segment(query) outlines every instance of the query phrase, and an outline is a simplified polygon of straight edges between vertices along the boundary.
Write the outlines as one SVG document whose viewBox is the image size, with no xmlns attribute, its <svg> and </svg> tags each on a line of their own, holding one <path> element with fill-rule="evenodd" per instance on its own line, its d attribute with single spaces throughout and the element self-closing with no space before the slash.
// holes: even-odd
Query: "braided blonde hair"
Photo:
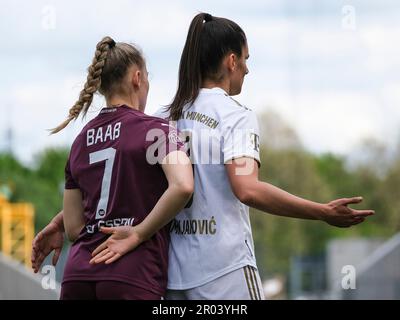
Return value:
<svg viewBox="0 0 400 320">
<path fill-rule="evenodd" d="M 65 121 L 55 128 L 51 130 L 51 134 L 57 133 L 66 127 L 72 120 L 76 120 L 81 113 L 84 118 L 87 113 L 90 106 L 93 100 L 94 93 L 98 91 L 104 95 L 110 95 L 117 89 L 126 73 L 129 66 L 135 64 L 141 67 L 144 65 L 144 59 L 140 51 L 132 45 L 124 43 L 117 43 L 109 36 L 105 37 L 97 44 L 94 58 L 88 69 L 87 79 L 83 89 L 80 93 L 78 101 L 70 108 L 69 115 Z"/>
</svg>

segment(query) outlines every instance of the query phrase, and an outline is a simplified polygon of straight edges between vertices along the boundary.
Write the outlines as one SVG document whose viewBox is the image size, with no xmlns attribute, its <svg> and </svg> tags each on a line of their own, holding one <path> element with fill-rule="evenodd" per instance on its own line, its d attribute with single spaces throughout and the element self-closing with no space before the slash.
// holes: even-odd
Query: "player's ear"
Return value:
<svg viewBox="0 0 400 320">
<path fill-rule="evenodd" d="M 237 59 L 235 54 L 232 52 L 226 56 L 225 60 L 225 64 L 229 71 L 232 72 L 236 69 L 236 65 L 237 63 L 236 59 Z"/>
<path fill-rule="evenodd" d="M 138 69 L 134 69 L 131 76 L 131 84 L 132 84 L 134 88 L 139 88 L 141 84 L 141 71 Z"/>
</svg>

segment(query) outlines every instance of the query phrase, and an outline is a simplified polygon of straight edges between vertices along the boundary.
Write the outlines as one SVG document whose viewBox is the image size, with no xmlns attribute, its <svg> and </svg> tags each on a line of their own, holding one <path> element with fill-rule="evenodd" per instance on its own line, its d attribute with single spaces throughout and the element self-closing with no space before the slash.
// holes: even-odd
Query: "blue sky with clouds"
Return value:
<svg viewBox="0 0 400 320">
<path fill-rule="evenodd" d="M 151 76 L 151 86 L 147 108 L 149 114 L 170 101 L 174 94 L 180 55 L 190 21 L 197 12 L 204 11 L 236 21 L 246 32 L 250 48 L 249 74 L 246 78 L 242 94 L 236 98 L 259 113 L 268 110 L 275 110 L 297 131 L 305 146 L 315 152 L 329 151 L 343 154 L 352 152 L 364 138 L 372 137 L 394 147 L 400 136 L 400 2 L 393 0 L 325 0 L 171 1 L 129 1 L 125 0 L 105 1 L 18 1 L 4 0 L 0 14 L 0 28 L 2 35 L 0 64 L 1 68 L 0 89 L 2 100 L 0 107 L 0 149 L 5 147 L 5 129 L 10 125 L 13 130 L 13 149 L 19 158 L 29 163 L 35 153 L 49 145 L 70 145 L 84 123 L 80 120 L 55 136 L 49 136 L 45 129 L 54 127 L 66 117 L 69 108 L 75 101 L 86 77 L 86 69 L 90 62 L 97 42 L 106 34 L 120 41 L 137 43 L 144 51 Z M 89 115 L 89 120 L 104 103 L 99 97 Z"/>
</svg>

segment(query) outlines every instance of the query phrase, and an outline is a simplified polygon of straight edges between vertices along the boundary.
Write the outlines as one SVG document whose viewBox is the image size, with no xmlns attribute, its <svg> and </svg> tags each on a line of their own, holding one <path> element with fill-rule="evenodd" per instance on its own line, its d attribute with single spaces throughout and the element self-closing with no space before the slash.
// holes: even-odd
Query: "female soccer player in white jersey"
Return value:
<svg viewBox="0 0 400 320">
<path fill-rule="evenodd" d="M 303 219 L 317 219 L 339 227 L 347 227 L 364 221 L 365 217 L 374 213 L 370 210 L 353 210 L 346 205 L 361 202 L 361 197 L 335 200 L 327 204 L 321 204 L 297 197 L 258 179 L 259 155 L 259 130 L 254 112 L 230 98 L 240 93 L 244 77 L 248 72 L 246 64 L 249 54 L 245 33 L 235 22 L 203 13 L 196 15 L 190 25 L 180 64 L 178 90 L 169 108 L 160 111 L 157 115 L 176 122 L 178 129 L 186 135 L 187 148 L 193 163 L 195 185 L 193 198 L 171 224 L 171 235 L 167 299 L 263 299 L 262 287 L 257 269 L 248 210 L 249 206 L 272 214 Z M 55 247 L 49 244 L 50 239 L 59 239 L 61 229 L 53 223 L 44 229 L 35 242 L 34 252 L 39 258 L 34 259 L 34 268 L 38 269 L 44 256 L 48 255 Z"/>
<path fill-rule="evenodd" d="M 175 121 L 179 130 L 186 134 L 191 159 L 194 165 L 195 190 L 191 204 L 177 216 L 171 227 L 171 237 L 167 299 L 263 299 L 262 287 L 257 269 L 248 210 L 249 206 L 272 214 L 305 219 L 319 219 L 337 226 L 349 226 L 359 223 L 373 211 L 369 210 L 356 211 L 348 208 L 347 204 L 361 202 L 360 198 L 340 199 L 324 205 L 299 198 L 258 179 L 259 157 L 259 131 L 255 113 L 230 97 L 240 93 L 245 75 L 249 72 L 245 61 L 250 57 L 245 33 L 234 21 L 201 13 L 192 20 L 180 62 L 178 90 L 167 112 L 159 116 Z"/>
</svg>

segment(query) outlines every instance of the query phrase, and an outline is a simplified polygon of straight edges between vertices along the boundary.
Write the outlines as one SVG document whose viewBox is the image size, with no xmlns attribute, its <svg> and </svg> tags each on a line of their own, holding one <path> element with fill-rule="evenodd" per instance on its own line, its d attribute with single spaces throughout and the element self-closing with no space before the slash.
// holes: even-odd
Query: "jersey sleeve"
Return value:
<svg viewBox="0 0 400 320">
<path fill-rule="evenodd" d="M 226 119 L 223 129 L 223 159 L 225 164 L 237 158 L 243 157 L 247 157 L 255 159 L 260 167 L 260 143 L 258 122 L 255 114 L 253 111 L 245 109 L 246 110 L 239 110 L 235 112 Z"/>
<path fill-rule="evenodd" d="M 70 165 L 70 161 L 69 158 L 65 167 L 65 189 L 78 189 L 79 187 L 78 183 L 76 182 L 72 176 Z"/>
<path fill-rule="evenodd" d="M 160 119 L 154 119 L 149 123 L 147 127 L 146 138 L 146 156 L 147 160 L 150 164 L 161 163 L 166 156 L 170 153 L 174 151 L 182 151 L 186 152 L 184 143 L 179 136 L 178 130 L 167 121 Z"/>
</svg>

